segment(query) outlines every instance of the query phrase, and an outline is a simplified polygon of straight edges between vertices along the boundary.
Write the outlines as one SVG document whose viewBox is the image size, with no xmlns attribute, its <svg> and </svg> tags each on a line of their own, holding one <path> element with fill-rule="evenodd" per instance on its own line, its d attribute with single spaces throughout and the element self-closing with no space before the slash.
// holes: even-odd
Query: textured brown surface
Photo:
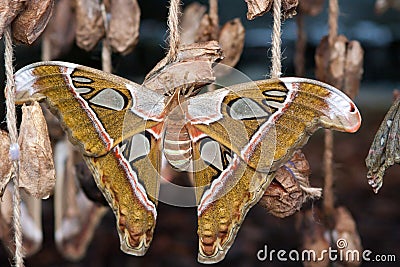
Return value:
<svg viewBox="0 0 400 267">
<path fill-rule="evenodd" d="M 203 17 L 207 9 L 206 6 L 200 4 L 196 2 L 194 2 L 186 7 L 183 12 L 180 25 L 181 27 L 181 43 L 182 45 L 194 43 L 198 30 L 199 27 Z"/>
<path fill-rule="evenodd" d="M 315 56 L 316 68 L 316 77 L 320 80 L 328 83 L 340 89 L 343 88 L 343 83 L 345 72 L 346 48 L 346 44 L 348 41 L 346 37 L 341 34 L 333 39 L 333 43 L 330 45 L 328 36 L 324 37 L 317 48 Z"/>
<path fill-rule="evenodd" d="M 252 20 L 257 17 L 263 15 L 271 10 L 273 2 L 273 0 L 245 0 L 248 6 L 247 19 Z M 286 18 L 290 18 L 296 15 L 296 9 L 298 5 L 298 0 L 282 0 L 281 3 L 282 17 L 286 19 Z"/>
<path fill-rule="evenodd" d="M 323 250 L 328 250 L 330 245 L 325 237 L 326 229 L 323 224 L 319 221 L 321 216 L 321 215 L 318 209 L 314 210 L 308 210 L 304 212 L 300 212 L 297 216 L 297 220 L 296 224 L 298 233 L 300 231 L 301 241 L 301 249 L 315 251 L 317 255 L 321 255 Z M 328 257 L 326 257 L 316 262 L 312 261 L 304 261 L 304 267 L 325 267 L 329 266 L 329 261 Z"/>
<path fill-rule="evenodd" d="M 109 27 L 107 31 L 107 37 L 112 48 L 115 51 L 122 54 L 127 54 L 133 50 L 137 43 L 139 39 L 140 12 L 140 8 L 136 0 L 112 0 L 111 5 Z"/>
<path fill-rule="evenodd" d="M 363 72 L 364 53 L 363 49 L 358 41 L 350 41 L 347 46 L 345 65 L 345 70 L 344 85 L 343 90 L 350 98 L 354 99 L 358 95 L 360 84 L 361 79 Z"/>
<path fill-rule="evenodd" d="M 22 106 L 23 113 L 18 142 L 21 150 L 20 163 L 20 187 L 23 188 L 33 196 L 37 198 L 43 198 L 47 197 L 52 193 L 55 183 L 55 172 L 52 151 L 48 134 L 47 127 L 40 105 L 36 102 L 30 106 Z"/>
<path fill-rule="evenodd" d="M 219 33 L 219 37 L 218 39 L 223 52 L 224 57 L 221 63 L 229 66 L 234 67 L 238 62 L 242 54 L 245 38 L 245 30 L 240 20 L 241 19 L 236 18 L 236 19 L 229 21 L 223 25 Z M 216 75 L 221 75 L 224 73 L 219 73 Z"/>
<path fill-rule="evenodd" d="M 305 200 L 305 197 L 297 179 L 305 177 L 308 181 L 308 177 L 310 174 L 310 167 L 303 153 L 299 150 L 297 150 L 289 162 L 277 170 L 274 179 L 264 193 L 264 194 L 259 203 L 262 206 L 266 208 L 268 212 L 277 217 L 282 218 L 289 216 L 300 210 Z M 303 177 L 298 177 L 300 175 Z"/>
<path fill-rule="evenodd" d="M 360 266 L 361 262 L 356 257 L 352 258 L 352 256 L 344 256 L 357 250 L 361 258 L 363 250 L 357 228 L 357 225 L 349 210 L 343 206 L 341 206 L 334 209 L 333 214 L 333 218 L 326 218 L 321 210 L 317 208 L 312 210 L 303 211 L 298 214 L 296 226 L 301 233 L 301 246 L 303 249 L 316 251 L 316 255 L 319 255 L 316 261 L 311 260 L 307 260 L 303 263 L 305 267 L 321 267 L 330 266 L 329 260 L 330 258 L 329 253 L 323 254 L 323 250 L 329 251 L 329 248 L 338 251 L 337 255 L 343 255 L 341 262 L 337 261 L 338 266 L 342 266 L 353 267 Z M 331 223 L 331 227 L 327 226 Z"/>
<path fill-rule="evenodd" d="M 76 0 L 75 5 L 75 12 L 77 25 L 76 28 L 76 42 L 79 47 L 87 51 L 89 51 L 93 49 L 99 41 L 105 35 L 104 23 L 99 2 L 100 1 L 94 0 Z"/>
<path fill-rule="evenodd" d="M 20 42 L 27 44 L 32 44 L 41 34 L 44 30 L 50 18 L 54 4 L 54 0 L 29 0 L 25 8 L 15 19 L 12 23 L 13 37 Z"/>
<path fill-rule="evenodd" d="M 4 190 L 4 189 L 11 177 L 10 178 L 11 171 L 11 167 L 12 165 L 9 156 L 10 140 L 7 132 L 0 130 L 0 195 Z"/>
<path fill-rule="evenodd" d="M 362 246 L 360 237 L 358 232 L 356 223 L 349 210 L 343 206 L 336 208 L 335 213 L 335 222 L 336 222 L 334 230 L 337 234 L 337 240 L 345 240 L 345 242 L 337 241 L 336 244 L 339 250 L 345 254 L 351 251 L 358 251 L 362 252 L 363 248 Z M 344 266 L 351 267 L 360 266 L 360 262 L 356 260 L 350 258 L 344 262 Z"/>
<path fill-rule="evenodd" d="M 287 18 L 291 18 L 297 14 L 297 11 L 296 11 L 299 1 L 300 0 L 282 0 L 282 14 L 285 19 Z"/>
<path fill-rule="evenodd" d="M 317 48 L 315 56 L 316 68 L 316 77 L 322 81 L 324 81 L 342 90 L 353 99 L 358 93 L 361 77 L 363 73 L 363 58 L 364 52 L 359 42 L 357 41 L 349 41 L 343 34 L 332 38 L 332 43 L 329 43 L 328 35 L 324 37 Z"/>
<path fill-rule="evenodd" d="M 23 0 L 2 0 L 0 3 L 0 40 L 2 37 L 3 33 L 5 29 L 24 8 L 27 1 Z"/>
<path fill-rule="evenodd" d="M 271 8 L 273 3 L 273 0 L 246 0 L 247 6 L 248 6 L 247 19 L 252 20 L 257 17 L 260 16 L 261 16 L 267 12 L 270 11 Z"/>
<path fill-rule="evenodd" d="M 168 63 L 165 57 L 147 74 L 143 85 L 154 90 L 164 94 L 164 93 L 179 87 L 185 84 L 188 88 L 191 86 L 198 88 L 215 80 L 212 68 L 213 64 L 220 59 L 222 55 L 220 45 L 215 41 L 209 41 L 211 42 L 195 43 L 189 45 L 181 46 L 178 53 L 178 60 L 176 62 Z"/>
<path fill-rule="evenodd" d="M 312 16 L 314 16 L 318 14 L 322 11 L 324 4 L 325 0 L 300 0 L 299 3 L 299 11 L 302 13 Z"/>
<path fill-rule="evenodd" d="M 53 13 L 47 26 L 43 36 L 49 43 L 49 47 L 50 51 L 48 51 L 49 59 L 57 58 L 68 51 L 71 47 L 73 43 L 75 38 L 75 34 L 76 20 L 70 0 L 60 0 L 56 2 Z"/>
<path fill-rule="evenodd" d="M 209 14 L 205 14 L 202 18 L 202 19 L 198 28 L 196 38 L 195 37 L 195 42 L 203 42 L 213 40 L 217 40 L 218 36 L 219 29 L 219 25 L 215 24 L 215 21 L 211 18 Z"/>
</svg>

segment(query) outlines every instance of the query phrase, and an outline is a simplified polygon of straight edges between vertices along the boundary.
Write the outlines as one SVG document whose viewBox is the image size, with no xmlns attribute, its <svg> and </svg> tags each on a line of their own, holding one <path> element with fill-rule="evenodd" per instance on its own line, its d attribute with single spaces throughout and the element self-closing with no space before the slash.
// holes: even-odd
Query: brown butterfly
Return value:
<svg viewBox="0 0 400 267">
<path fill-rule="evenodd" d="M 21 102 L 37 99 L 44 99 L 61 120 L 72 142 L 79 148 L 92 172 L 97 184 L 115 213 L 122 251 L 136 255 L 143 255 L 149 247 L 153 234 L 157 215 L 156 206 L 159 194 L 160 168 L 163 155 L 175 169 L 193 173 L 198 217 L 199 252 L 198 261 L 205 263 L 214 263 L 222 260 L 233 242 L 243 220 L 250 208 L 261 198 L 275 171 L 291 157 L 295 149 L 304 145 L 311 134 L 321 127 L 348 132 L 357 132 L 361 122 L 360 114 L 352 101 L 343 93 L 329 85 L 313 80 L 301 78 L 284 78 L 259 81 L 235 85 L 200 94 L 198 89 L 182 86 L 168 90 L 162 94 L 117 76 L 87 67 L 64 62 L 43 62 L 26 66 L 16 73 L 17 99 Z"/>
</svg>

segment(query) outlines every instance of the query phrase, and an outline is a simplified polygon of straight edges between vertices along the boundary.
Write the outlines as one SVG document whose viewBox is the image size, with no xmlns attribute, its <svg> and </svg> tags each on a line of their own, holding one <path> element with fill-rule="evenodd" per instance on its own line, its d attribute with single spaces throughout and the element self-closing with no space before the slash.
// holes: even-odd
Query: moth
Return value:
<svg viewBox="0 0 400 267">
<path fill-rule="evenodd" d="M 305 144 L 311 134 L 321 127 L 353 133 L 360 127 L 361 117 L 356 105 L 343 93 L 331 86 L 318 81 L 302 78 L 280 78 L 239 84 L 200 94 L 198 89 L 186 86 L 172 88 L 163 94 L 117 76 L 84 66 L 63 62 L 42 62 L 26 66 L 15 73 L 17 101 L 45 100 L 61 121 L 71 140 L 82 153 L 94 176 L 96 182 L 115 214 L 122 251 L 135 255 L 144 255 L 151 242 L 157 216 L 156 206 L 159 194 L 161 160 L 164 155 L 168 163 L 178 170 L 192 172 L 198 218 L 199 251 L 198 260 L 203 263 L 215 263 L 222 260 L 231 246 L 248 210 L 259 201 L 277 169 L 289 159 L 295 150 Z"/>
<path fill-rule="evenodd" d="M 376 134 L 372 143 L 367 157 L 365 160 L 368 171 L 367 176 L 368 182 L 376 194 L 383 185 L 383 177 L 387 168 L 391 166 L 395 163 L 400 163 L 400 143 L 399 136 L 400 112 L 399 107 L 400 103 L 400 99 L 398 96 L 385 116 Z"/>
</svg>

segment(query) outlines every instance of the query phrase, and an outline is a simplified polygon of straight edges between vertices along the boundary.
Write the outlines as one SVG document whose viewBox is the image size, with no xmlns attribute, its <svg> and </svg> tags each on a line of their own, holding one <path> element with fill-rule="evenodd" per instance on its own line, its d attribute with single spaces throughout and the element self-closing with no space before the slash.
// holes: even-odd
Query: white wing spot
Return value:
<svg viewBox="0 0 400 267">
<path fill-rule="evenodd" d="M 283 91 L 275 90 L 271 90 L 267 91 L 264 91 L 263 93 L 264 95 L 273 97 L 274 95 L 275 97 L 286 96 L 287 94 L 287 92 Z"/>
<path fill-rule="evenodd" d="M 90 103 L 104 107 L 110 109 L 119 111 L 123 109 L 125 106 L 125 101 L 121 94 L 115 90 L 110 88 L 106 88 L 101 91 L 88 101 L 90 102 Z"/>
<path fill-rule="evenodd" d="M 284 107 L 284 104 L 276 101 L 271 100 L 267 100 L 266 99 L 265 104 L 274 108 L 281 109 Z"/>
<path fill-rule="evenodd" d="M 203 160 L 219 169 L 221 171 L 223 171 L 222 155 L 221 154 L 220 146 L 216 141 L 210 140 L 206 140 L 203 144 L 201 151 L 201 157 Z"/>
<path fill-rule="evenodd" d="M 256 103 L 252 100 L 248 98 L 241 98 L 233 102 L 233 103 L 230 108 L 230 114 L 233 119 L 241 120 L 244 119 L 259 118 L 268 117 L 270 114 Z"/>
<path fill-rule="evenodd" d="M 92 90 L 91 88 L 83 87 L 79 87 L 75 89 L 76 93 L 81 94 L 85 94 L 91 92 Z"/>
<path fill-rule="evenodd" d="M 73 81 L 81 83 L 91 83 L 94 81 L 89 78 L 81 76 L 73 76 L 72 79 Z"/>
<path fill-rule="evenodd" d="M 383 137 L 382 136 L 380 140 L 380 144 L 382 147 L 385 143 L 385 138 Z"/>
<path fill-rule="evenodd" d="M 150 148 L 150 143 L 148 139 L 142 134 L 135 134 L 131 139 L 131 147 L 128 158 L 129 157 L 128 161 L 131 162 L 143 156 L 145 156 L 149 154 Z"/>
</svg>

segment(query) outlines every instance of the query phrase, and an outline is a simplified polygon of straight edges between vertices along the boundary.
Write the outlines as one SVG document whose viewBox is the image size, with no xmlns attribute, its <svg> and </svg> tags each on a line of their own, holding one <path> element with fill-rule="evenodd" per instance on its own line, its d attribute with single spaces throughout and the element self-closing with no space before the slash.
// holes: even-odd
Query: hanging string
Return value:
<svg viewBox="0 0 400 267">
<path fill-rule="evenodd" d="M 170 0 L 170 4 L 169 11 L 168 20 L 167 24 L 169 29 L 169 49 L 167 55 L 167 60 L 168 62 L 172 62 L 176 60 L 180 44 L 179 24 L 180 10 L 180 0 Z"/>
<path fill-rule="evenodd" d="M 218 0 L 209 0 L 209 17 L 211 21 L 211 25 L 218 27 L 219 27 L 219 23 L 218 6 Z M 212 31 L 213 35 L 215 35 L 216 36 L 211 36 L 212 39 L 217 40 L 218 40 L 218 35 L 219 29 L 216 31 Z"/>
<path fill-rule="evenodd" d="M 210 19 L 213 21 L 213 25 L 219 25 L 218 7 L 218 0 L 209 0 L 209 7 L 210 11 L 209 12 Z"/>
<path fill-rule="evenodd" d="M 108 40 L 107 36 L 106 35 L 103 39 L 102 54 L 102 69 L 103 71 L 111 73 L 112 71 L 112 54 L 111 47 Z M 108 30 L 108 26 L 109 28 L 108 22 L 107 15 L 104 3 L 102 3 L 101 6 L 102 15 L 104 24 L 105 31 L 107 34 Z"/>
<path fill-rule="evenodd" d="M 51 52 L 51 44 L 50 39 L 48 34 L 43 34 L 42 40 L 41 53 L 41 60 L 44 61 L 49 61 L 52 59 Z"/>
<path fill-rule="evenodd" d="M 305 76 L 305 57 L 307 41 L 307 36 L 304 25 L 304 15 L 300 12 L 299 12 L 296 19 L 297 19 L 297 38 L 296 45 L 294 62 L 295 66 L 295 72 L 296 76 L 301 77 Z"/>
<path fill-rule="evenodd" d="M 330 0 L 329 3 L 329 16 L 328 20 L 329 28 L 329 36 L 328 34 L 329 44 L 332 45 L 334 40 L 334 39 L 338 34 L 338 25 L 339 7 L 338 0 Z"/>
<path fill-rule="evenodd" d="M 6 82 L 5 92 L 7 113 L 6 114 L 7 126 L 10 138 L 10 148 L 9 155 L 12 162 L 12 168 L 14 189 L 13 196 L 13 218 L 14 238 L 15 248 L 14 263 L 16 267 L 24 267 L 24 258 L 21 221 L 21 212 L 20 208 L 21 198 L 19 186 L 19 160 L 20 152 L 18 142 L 17 124 L 15 106 L 15 87 L 13 61 L 13 51 L 11 31 L 9 26 L 4 33 L 5 52 L 4 57 L 5 62 Z"/>
<path fill-rule="evenodd" d="M 270 74 L 271 78 L 278 78 L 282 75 L 281 70 L 281 0 L 274 0 L 273 3 L 273 30 L 271 38 L 272 38 L 272 48 L 271 46 L 272 54 L 272 63 L 271 72 Z"/>
<path fill-rule="evenodd" d="M 324 140 L 325 146 L 323 158 L 323 166 L 325 178 L 324 191 L 323 207 L 324 207 L 325 214 L 328 219 L 332 218 L 335 209 L 334 204 L 334 197 L 333 186 L 334 182 L 333 171 L 333 151 L 334 141 L 333 132 L 330 130 L 325 130 L 325 136 Z M 330 0 L 329 3 L 329 36 L 328 34 L 329 45 L 332 46 L 336 37 L 338 33 L 338 20 L 339 6 L 337 0 Z"/>
<path fill-rule="evenodd" d="M 333 214 L 334 210 L 334 199 L 333 186 L 334 182 L 333 173 L 333 132 L 330 130 L 325 130 L 324 144 L 325 144 L 323 159 L 323 167 L 325 176 L 323 205 L 324 207 L 325 213 L 328 217 Z"/>
<path fill-rule="evenodd" d="M 211 25 L 214 26 L 219 27 L 219 22 L 218 7 L 218 0 L 209 0 L 209 17 L 211 21 Z M 210 92 L 215 91 L 216 89 L 216 85 L 213 83 L 212 83 L 207 86 L 207 91 Z M 217 31 L 211 31 L 212 33 L 211 39 L 216 40 L 218 40 L 219 28 L 218 29 Z"/>
</svg>

